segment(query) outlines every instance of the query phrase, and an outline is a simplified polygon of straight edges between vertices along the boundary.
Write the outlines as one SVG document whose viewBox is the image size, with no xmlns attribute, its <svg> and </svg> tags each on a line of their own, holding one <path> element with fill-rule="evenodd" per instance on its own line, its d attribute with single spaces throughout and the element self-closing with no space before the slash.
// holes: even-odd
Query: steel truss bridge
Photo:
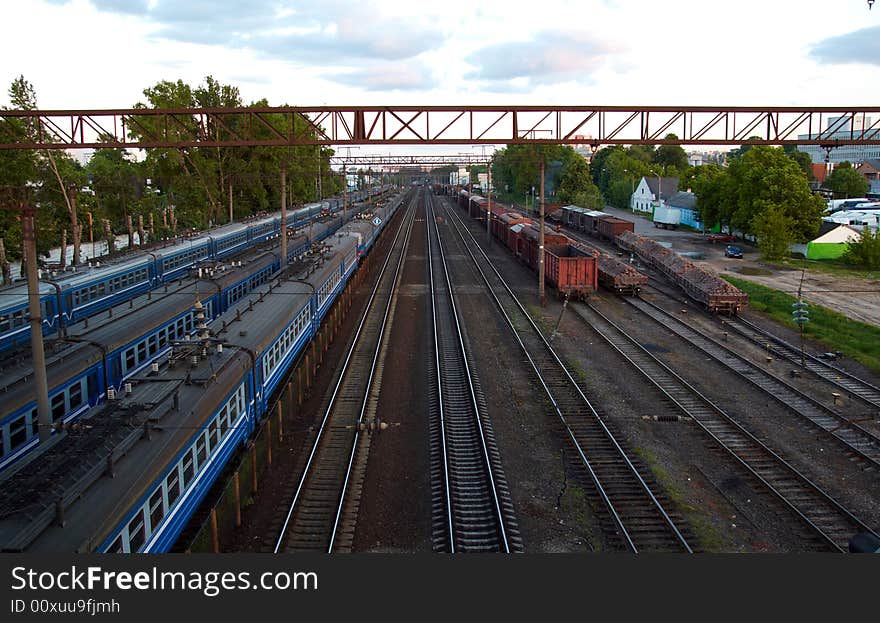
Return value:
<svg viewBox="0 0 880 623">
<path fill-rule="evenodd" d="M 512 144 L 519 143 L 589 145 L 594 149 L 602 145 L 626 144 L 729 145 L 819 145 L 825 147 L 880 144 L 880 107 L 835 108 L 823 107 L 699 107 L 537 106 L 323 106 L 315 107 L 288 107 L 80 110 L 0 110 L 0 149 L 157 148 L 324 145 L 419 145 Z M 293 127 L 309 129 L 294 133 Z M 680 138 L 667 140 L 669 133 Z"/>
</svg>

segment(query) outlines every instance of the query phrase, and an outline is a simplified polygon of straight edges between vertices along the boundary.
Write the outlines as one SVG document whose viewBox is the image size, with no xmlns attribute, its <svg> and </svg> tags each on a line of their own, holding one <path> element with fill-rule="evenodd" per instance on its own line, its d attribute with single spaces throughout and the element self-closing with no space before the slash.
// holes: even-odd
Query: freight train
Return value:
<svg viewBox="0 0 880 623">
<path fill-rule="evenodd" d="M 544 254 L 545 280 L 559 292 L 560 297 L 583 299 L 596 291 L 598 284 L 598 254 L 577 246 L 565 235 L 544 227 Z M 517 257 L 534 270 L 538 270 L 540 259 L 540 226 L 523 215 L 509 211 L 498 203 L 491 208 L 490 231 Z M 468 211 L 471 216 L 485 223 L 488 210 L 487 199 L 462 190 L 459 195 L 459 205 Z"/>
<path fill-rule="evenodd" d="M 102 266 L 98 261 L 95 265 L 42 275 L 39 287 L 43 335 L 62 333 L 65 327 L 133 298 L 147 291 L 176 279 L 191 268 L 204 262 L 221 260 L 278 236 L 281 230 L 281 214 L 277 212 L 245 223 L 233 223 L 190 238 L 177 241 L 162 248 L 137 252 L 127 259 Z M 0 289 L 0 354 L 28 344 L 30 339 L 27 285 L 23 283 Z M 343 202 L 339 197 L 289 210 L 286 227 L 296 229 L 324 215 L 341 211 Z M 354 192 L 349 200 L 356 203 L 387 192 L 390 185 Z"/>
<path fill-rule="evenodd" d="M 204 298 L 192 303 L 194 336 L 169 341 L 168 355 L 127 379 L 124 390 L 56 437 L 55 442 L 4 472 L 0 493 L 0 549 L 6 551 L 63 552 L 168 552 L 221 471 L 269 412 L 270 399 L 367 252 L 404 198 L 399 196 L 380 220 L 354 220 L 328 239 L 321 253 L 299 260 L 284 274 L 277 274 L 231 306 L 208 326 Z"/>
<path fill-rule="evenodd" d="M 709 312 L 736 315 L 748 306 L 748 296 L 737 288 L 706 269 L 693 263 L 649 238 L 634 233 L 634 223 L 600 212 L 587 210 L 576 206 L 567 206 L 561 209 L 561 222 L 568 227 L 613 242 L 617 247 L 639 256 L 644 261 L 658 270 L 679 287 L 691 298 L 704 306 Z M 625 277 L 622 281 L 631 281 L 631 275 Z M 604 274 L 600 266 L 600 283 Z"/>
<path fill-rule="evenodd" d="M 60 426 L 69 423 L 105 399 L 108 390 L 119 392 L 128 377 L 138 373 L 166 354 L 175 339 L 184 339 L 194 331 L 193 301 L 200 300 L 209 323 L 254 289 L 268 280 L 281 266 L 278 244 L 266 244 L 246 250 L 239 260 L 204 263 L 200 269 L 191 269 L 192 275 L 180 275 L 178 280 L 109 308 L 100 317 L 92 316 L 65 328 L 65 339 L 53 339 L 48 342 L 46 362 L 52 425 Z M 12 361 L 7 357 L 0 373 L 0 384 L 4 397 L 4 407 L 0 416 L 0 470 L 23 457 L 38 445 L 37 407 L 32 385 L 33 372 L 28 359 L 20 357 Z M 342 224 L 342 216 L 314 222 L 311 229 L 288 240 L 288 261 L 303 258 L 312 251 L 313 246 L 334 233 Z M 378 209 L 377 213 L 384 217 L 385 209 Z M 351 217 L 359 215 L 352 209 Z"/>
<path fill-rule="evenodd" d="M 648 278 L 627 264 L 550 228 L 545 228 L 545 273 L 549 282 L 564 296 L 585 297 L 599 285 L 618 293 L 637 293 L 648 282 Z M 539 228 L 532 220 L 499 204 L 494 204 L 492 210 L 491 231 L 495 237 L 533 268 L 537 265 L 537 256 Z M 571 226 L 570 213 L 577 212 L 579 224 L 582 216 L 591 219 L 583 221 L 584 226 L 598 235 L 599 218 L 611 215 L 577 208 L 572 212 L 572 205 L 556 212 L 562 223 Z M 472 217 L 485 221 L 486 199 L 462 191 L 459 195 L 459 203 L 467 208 Z M 614 219 L 609 227 L 626 230 L 627 226 L 614 222 L 622 219 Z"/>
</svg>

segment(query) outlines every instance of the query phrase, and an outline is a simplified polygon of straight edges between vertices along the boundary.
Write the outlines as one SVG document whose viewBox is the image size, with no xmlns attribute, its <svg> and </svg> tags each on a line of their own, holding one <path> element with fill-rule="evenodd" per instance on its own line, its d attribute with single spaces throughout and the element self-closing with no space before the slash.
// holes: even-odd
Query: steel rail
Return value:
<svg viewBox="0 0 880 623">
<path fill-rule="evenodd" d="M 880 408 L 880 388 L 837 366 L 831 364 L 805 351 L 804 356 L 806 369 L 843 390 L 852 396 L 873 408 Z M 750 321 L 740 317 L 735 319 L 725 319 L 722 324 L 732 328 L 744 337 L 780 356 L 799 364 L 801 359 L 801 350 L 797 347 Z"/>
<path fill-rule="evenodd" d="M 845 553 L 849 537 L 860 531 L 875 533 L 871 528 L 838 502 L 830 495 L 753 434 L 643 346 L 633 337 L 594 306 L 574 304 L 573 309 L 584 322 L 652 383 L 683 413 L 690 418 L 708 435 L 766 487 L 835 550 Z"/>
<path fill-rule="evenodd" d="M 693 326 L 687 325 L 673 315 L 652 302 L 636 297 L 625 301 L 662 326 L 668 329 L 769 395 L 791 411 L 833 438 L 874 467 L 880 467 L 880 438 L 851 420 L 826 406 L 775 376 L 764 370 L 727 346 L 721 344 Z"/>
<path fill-rule="evenodd" d="M 412 228 L 415 198 L 408 207 L 407 213 L 397 228 L 390 250 L 384 261 L 380 272 L 364 310 L 347 353 L 340 373 L 318 430 L 292 501 L 289 507 L 273 552 L 278 553 L 283 545 L 291 520 L 299 502 L 327 428 L 330 417 L 336 405 L 344 381 L 348 375 L 350 365 L 360 342 L 362 332 L 370 316 L 385 273 L 400 239 L 401 231 L 405 234 L 402 242 L 396 270 L 399 271 Z M 375 363 L 381 344 L 381 333 L 373 359 L 371 371 L 367 381 L 360 413 L 362 417 L 372 383 L 372 374 L 375 368 Z M 332 549 L 340 514 L 338 508 L 332 530 L 328 552 Z M 384 326 L 392 296 L 390 291 L 384 312 L 381 331 L 384 331 Z M 357 446 L 359 430 L 356 426 L 352 445 L 353 453 Z M 350 460 L 344 477 L 347 484 L 352 464 Z M 344 501 L 344 487 L 340 494 L 339 509 Z M 396 283 L 397 271 L 391 285 Z"/>
<path fill-rule="evenodd" d="M 457 416 L 467 427 L 467 420 L 472 420 L 474 429 L 478 434 L 479 447 L 477 448 L 491 497 L 491 503 L 498 528 L 500 544 L 504 552 L 509 553 L 511 549 L 501 505 L 498 484 L 495 477 L 488 442 L 485 435 L 483 418 L 478 402 L 474 385 L 474 374 L 469 364 L 457 307 L 441 238 L 434 216 L 434 210 L 430 193 L 426 193 L 426 221 L 428 233 L 429 269 L 431 285 L 432 311 L 437 371 L 438 393 L 441 412 L 441 421 L 445 419 L 443 380 L 441 375 L 440 348 L 435 300 L 437 296 L 434 277 L 431 235 L 432 224 L 447 294 L 448 310 L 453 321 L 454 336 L 459 348 L 454 357 L 459 358 L 464 369 L 470 413 L 461 413 Z M 441 427 L 447 497 L 450 493 L 450 479 L 449 464 L 446 459 L 448 455 L 448 446 L 452 444 L 446 434 L 445 420 Z M 448 496 L 449 506 L 450 545 L 454 552 L 454 511 L 453 498 Z M 455 448 L 460 453 L 473 453 L 473 448 Z M 469 506 L 475 506 L 471 498 Z M 470 487 L 477 483 L 469 482 Z M 466 497 L 473 498 L 472 493 Z"/>
<path fill-rule="evenodd" d="M 570 422 L 564 413 L 547 380 L 523 341 L 519 331 L 508 314 L 462 232 L 466 232 L 473 245 L 494 273 L 498 281 L 531 327 L 533 336 L 537 336 L 556 370 L 562 372 L 567 386 L 575 392 L 581 404 L 587 408 L 592 417 L 590 421 L 598 426 L 603 437 L 626 469 L 630 485 L 646 498 L 649 506 L 660 516 L 661 522 L 674 537 L 672 541 L 677 548 L 691 554 L 692 550 L 673 521 L 637 470 L 604 421 L 587 398 L 524 307 L 455 211 L 446 210 L 453 215 L 451 221 L 464 244 L 467 252 L 481 276 L 491 296 L 524 353 L 574 445 L 592 481 L 629 549 L 634 552 L 640 551 L 631 532 L 641 528 L 635 521 L 635 528 L 625 526 L 624 521 L 597 473 L 597 467 L 592 464 L 573 427 L 579 425 Z"/>
</svg>

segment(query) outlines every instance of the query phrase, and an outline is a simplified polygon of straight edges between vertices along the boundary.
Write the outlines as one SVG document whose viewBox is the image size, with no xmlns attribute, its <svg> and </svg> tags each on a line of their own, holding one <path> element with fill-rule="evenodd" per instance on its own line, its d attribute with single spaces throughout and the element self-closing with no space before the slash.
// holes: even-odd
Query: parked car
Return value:
<svg viewBox="0 0 880 623">
<path fill-rule="evenodd" d="M 716 233 L 718 234 L 712 234 L 707 237 L 707 241 L 711 243 L 720 242 L 734 242 L 736 238 L 732 235 L 728 234 Z"/>
<path fill-rule="evenodd" d="M 732 258 L 743 258 L 743 253 L 741 248 L 737 246 L 733 245 L 728 245 L 725 249 L 725 257 Z"/>
</svg>

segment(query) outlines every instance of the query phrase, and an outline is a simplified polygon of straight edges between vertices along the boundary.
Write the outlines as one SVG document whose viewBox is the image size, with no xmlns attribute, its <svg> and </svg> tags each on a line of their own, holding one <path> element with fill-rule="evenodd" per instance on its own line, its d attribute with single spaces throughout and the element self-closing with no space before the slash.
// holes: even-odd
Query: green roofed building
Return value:
<svg viewBox="0 0 880 623">
<path fill-rule="evenodd" d="M 846 252 L 849 242 L 858 239 L 859 235 L 859 231 L 847 225 L 839 225 L 839 226 L 821 235 L 817 238 L 807 244 L 807 250 L 806 257 L 813 260 L 832 259 L 836 259 L 842 256 Z"/>
</svg>

